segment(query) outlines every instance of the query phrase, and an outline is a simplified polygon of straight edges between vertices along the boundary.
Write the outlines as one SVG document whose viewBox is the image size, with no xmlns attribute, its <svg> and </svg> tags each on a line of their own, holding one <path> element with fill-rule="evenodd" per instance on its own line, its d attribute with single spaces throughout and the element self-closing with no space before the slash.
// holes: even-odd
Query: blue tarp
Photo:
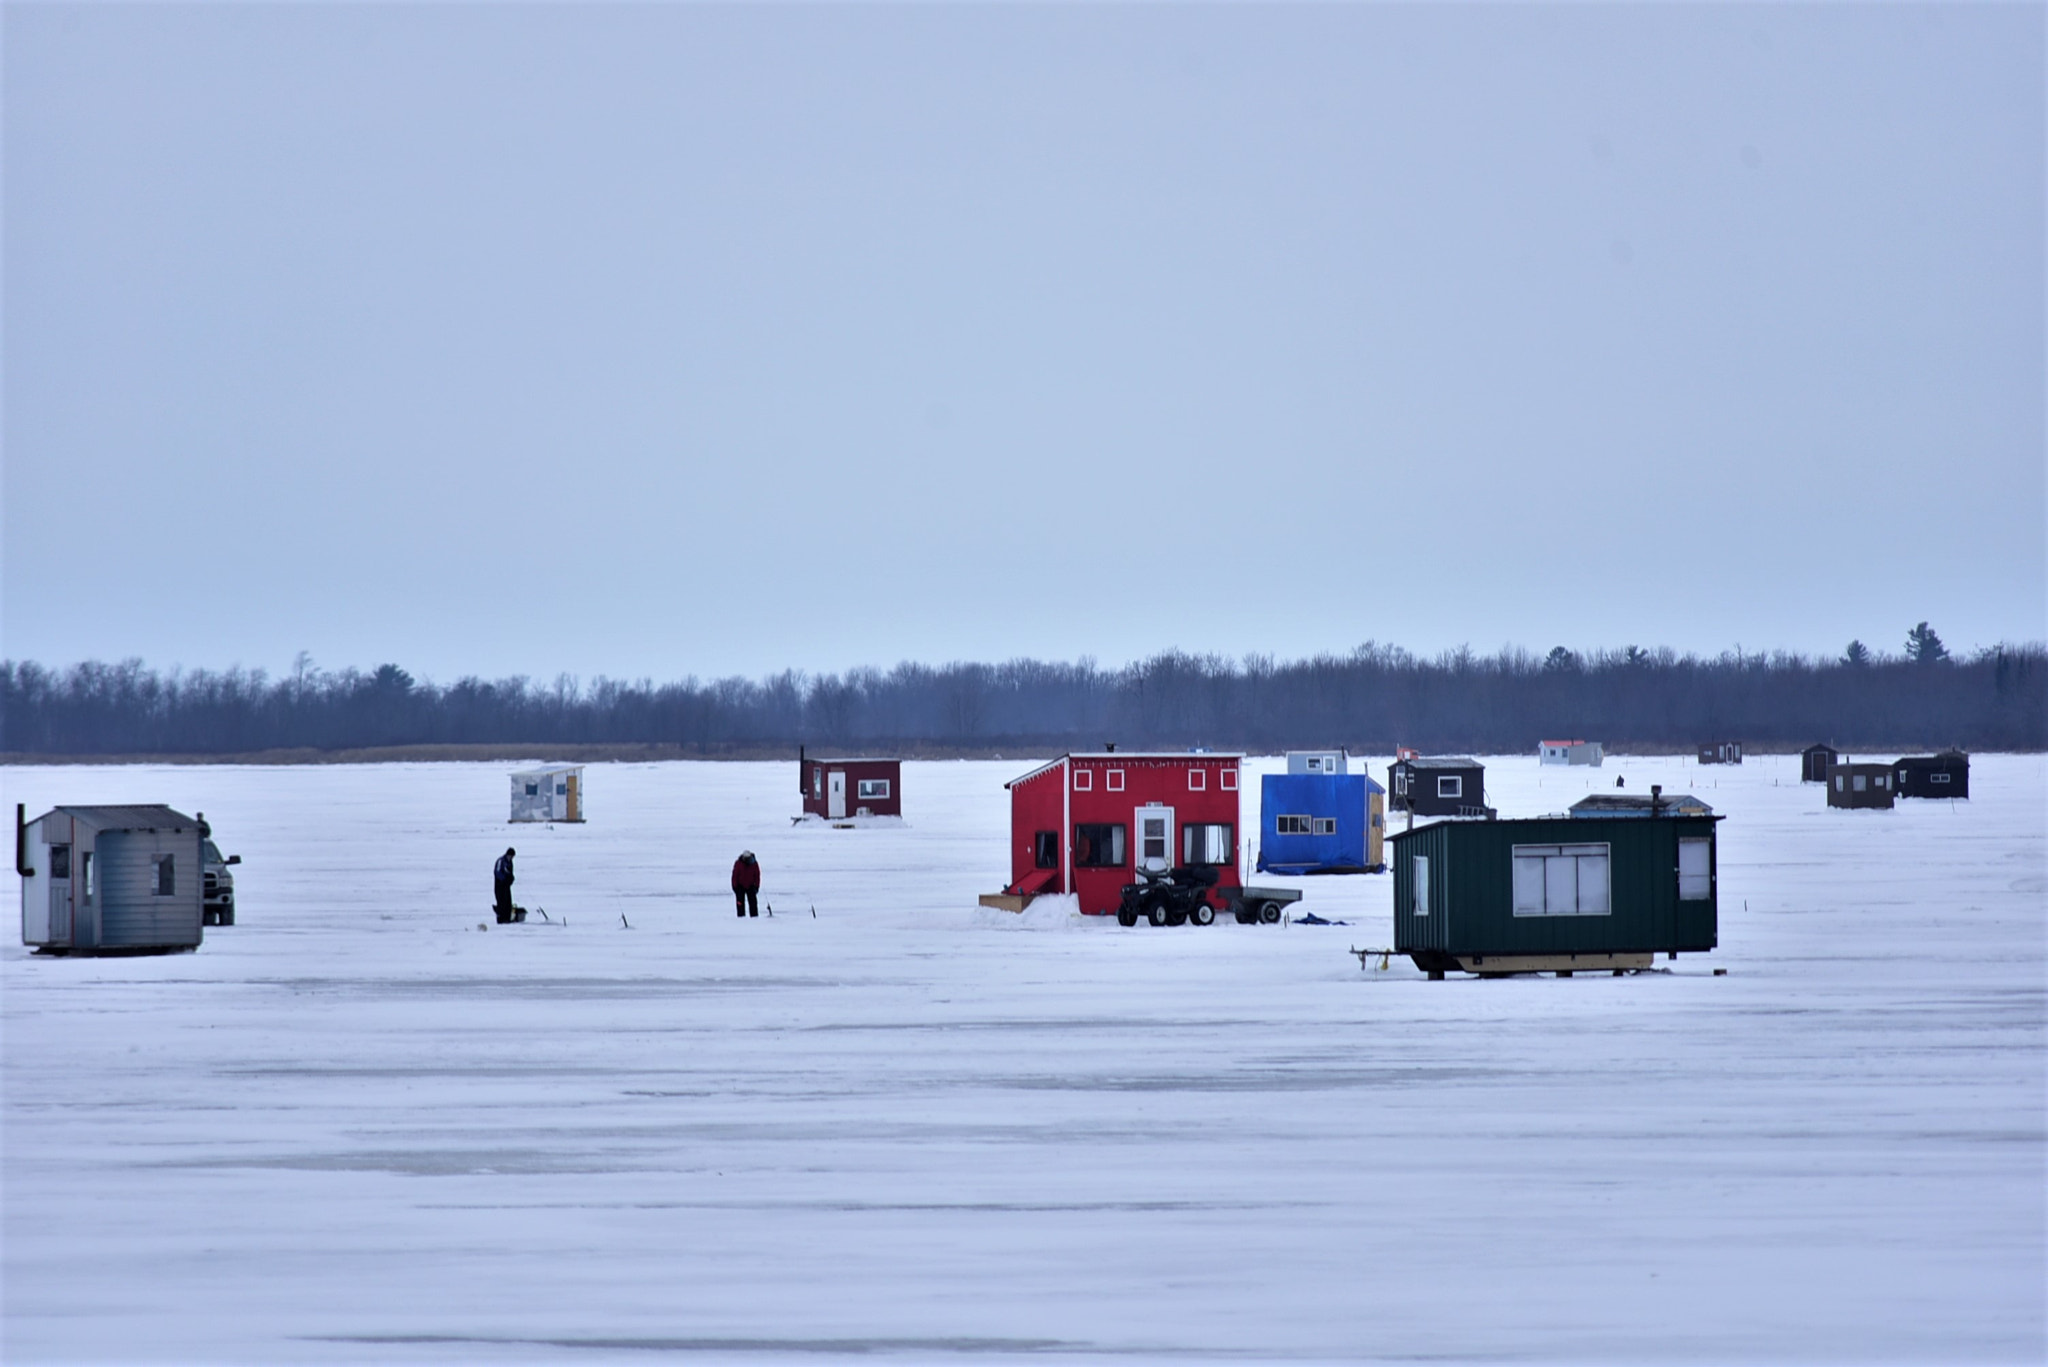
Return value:
<svg viewBox="0 0 2048 1367">
<path fill-rule="evenodd" d="M 1366 775 L 1307 775 L 1267 774 L 1262 779 L 1261 842 L 1257 870 L 1286 874 L 1365 871 L 1366 867 L 1368 794 L 1385 790 Z M 1277 821 L 1283 815 L 1309 818 L 1312 831 L 1317 823 L 1334 823 L 1334 830 L 1324 834 L 1280 834 Z"/>
</svg>

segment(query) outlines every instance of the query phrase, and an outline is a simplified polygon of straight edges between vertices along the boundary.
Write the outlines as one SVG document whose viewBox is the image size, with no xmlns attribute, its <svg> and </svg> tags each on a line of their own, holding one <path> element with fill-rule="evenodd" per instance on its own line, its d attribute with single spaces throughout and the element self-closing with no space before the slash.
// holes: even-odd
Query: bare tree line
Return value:
<svg viewBox="0 0 2048 1367">
<path fill-rule="evenodd" d="M 1852 750 L 1955 743 L 1972 749 L 2048 749 L 2048 646 L 2002 645 L 1953 659 L 1923 622 L 1901 656 L 1884 656 L 1856 642 L 1840 660 L 1733 651 L 1709 658 L 1660 650 L 1445 652 L 1427 659 L 1371 641 L 1350 652 L 1285 662 L 1169 652 L 1121 668 L 1021 659 L 998 664 L 963 663 L 673 682 L 467 677 L 439 686 L 396 666 L 320 671 L 304 654 L 286 677 L 241 669 L 158 672 L 137 660 L 49 669 L 33 662 L 0 662 L 0 750 L 14 755 L 241 754 L 280 750 L 488 744 L 655 744 L 707 755 L 798 746 L 957 750 L 1204 746 L 1262 751 L 1336 745 L 1376 754 L 1404 744 L 1431 751 L 1522 752 L 1547 737 L 1591 737 L 1621 748 L 1672 750 L 1726 738 L 1764 749 L 1828 740 Z"/>
</svg>

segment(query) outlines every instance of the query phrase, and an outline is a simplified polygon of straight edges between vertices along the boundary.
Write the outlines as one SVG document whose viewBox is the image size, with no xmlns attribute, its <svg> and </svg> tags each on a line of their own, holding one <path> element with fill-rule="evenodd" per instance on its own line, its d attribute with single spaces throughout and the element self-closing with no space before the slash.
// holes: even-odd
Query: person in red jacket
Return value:
<svg viewBox="0 0 2048 1367">
<path fill-rule="evenodd" d="M 737 915 L 741 917 L 758 916 L 758 902 L 757 898 L 761 877 L 760 868 L 753 852 L 744 850 L 733 866 L 731 884 L 735 897 Z"/>
</svg>

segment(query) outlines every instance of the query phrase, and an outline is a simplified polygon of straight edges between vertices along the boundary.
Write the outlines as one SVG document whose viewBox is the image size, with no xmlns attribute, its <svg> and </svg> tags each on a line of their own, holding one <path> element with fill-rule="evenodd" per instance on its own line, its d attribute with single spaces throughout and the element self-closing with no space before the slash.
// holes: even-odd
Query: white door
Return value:
<svg viewBox="0 0 2048 1367">
<path fill-rule="evenodd" d="M 1156 804 L 1149 804 L 1135 810 L 1134 822 L 1137 833 L 1137 863 L 1140 868 L 1161 872 L 1171 867 L 1174 835 L 1174 809 Z"/>
<path fill-rule="evenodd" d="M 52 852 L 61 848 L 63 852 L 61 867 L 66 877 L 55 877 L 55 866 L 49 884 L 49 901 L 47 943 L 68 947 L 72 938 L 73 886 L 70 871 L 70 846 L 49 846 Z M 53 866 L 59 863 L 53 852 L 51 859 Z"/>
<path fill-rule="evenodd" d="M 847 813 L 846 790 L 846 774 L 842 771 L 832 771 L 828 777 L 828 816 L 833 819 L 844 818 Z"/>
</svg>

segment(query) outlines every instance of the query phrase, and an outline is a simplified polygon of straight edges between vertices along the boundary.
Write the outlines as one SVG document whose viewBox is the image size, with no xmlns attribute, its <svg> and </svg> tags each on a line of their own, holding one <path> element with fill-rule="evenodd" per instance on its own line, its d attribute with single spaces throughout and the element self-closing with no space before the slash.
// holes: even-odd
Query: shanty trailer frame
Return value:
<svg viewBox="0 0 2048 1367">
<path fill-rule="evenodd" d="M 1456 969 L 1486 975 L 1528 972 L 1620 971 L 1648 967 L 1654 955 L 1712 951 L 1717 942 L 1717 816 L 1552 817 L 1474 822 L 1437 822 L 1393 835 L 1394 946 L 1434 979 Z"/>
<path fill-rule="evenodd" d="M 1063 755 L 1007 783 L 1012 805 L 1012 879 L 1005 892 L 1010 897 L 1057 893 L 1075 894 L 1085 915 L 1115 914 L 1139 864 L 1158 870 L 1187 864 L 1215 868 L 1219 877 L 1207 900 L 1212 908 L 1236 912 L 1247 900 L 1239 870 L 1241 754 L 1101 752 Z"/>
<path fill-rule="evenodd" d="M 160 805 L 61 806 L 28 823 L 17 805 L 16 870 L 21 879 L 23 943 L 53 956 L 163 953 L 197 948 L 203 937 L 203 842 L 196 819 Z"/>
<path fill-rule="evenodd" d="M 902 811 L 901 760 L 890 758 L 806 758 L 800 750 L 800 787 L 804 814 L 832 820 L 871 816 L 900 816 Z"/>
<path fill-rule="evenodd" d="M 514 823 L 562 822 L 581 823 L 584 819 L 582 780 L 583 765 L 550 765 L 511 773 L 511 813 L 508 819 Z"/>
</svg>

